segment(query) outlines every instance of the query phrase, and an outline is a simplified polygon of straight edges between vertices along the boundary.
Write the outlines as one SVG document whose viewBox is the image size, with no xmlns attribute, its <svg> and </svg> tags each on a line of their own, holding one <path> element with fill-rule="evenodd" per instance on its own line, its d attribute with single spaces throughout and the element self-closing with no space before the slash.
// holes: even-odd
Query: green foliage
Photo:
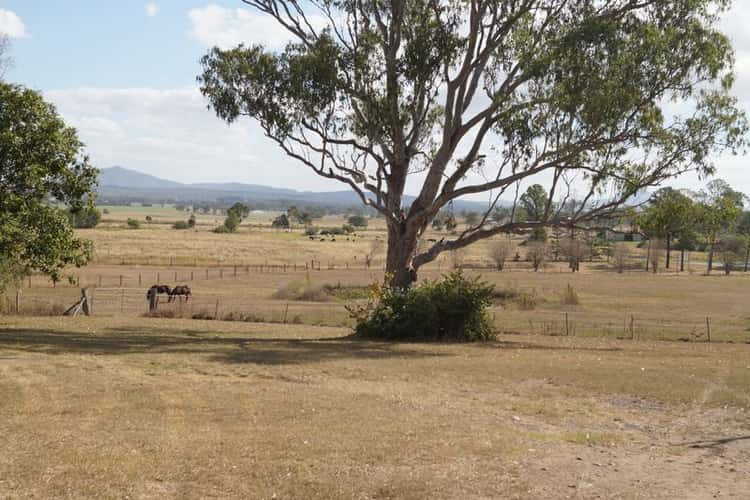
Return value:
<svg viewBox="0 0 750 500">
<path fill-rule="evenodd" d="M 285 214 L 281 214 L 272 221 L 272 227 L 278 229 L 288 229 L 290 226 L 290 222 L 288 216 Z"/>
<path fill-rule="evenodd" d="M 388 259 L 388 270 L 400 281 L 447 249 L 458 246 L 439 241 L 414 256 L 417 240 L 434 217 L 461 196 L 485 193 L 507 193 L 515 185 L 532 185 L 520 200 L 526 219 L 548 224 L 544 201 L 554 196 L 535 183 L 540 176 L 552 176 L 556 199 L 573 179 L 582 198 L 559 208 L 583 223 L 615 211 L 632 195 L 691 169 L 704 175 L 713 174 L 715 153 L 740 151 L 744 145 L 748 122 L 731 94 L 733 55 L 730 40 L 719 31 L 719 21 L 732 2 L 728 0 L 685 0 L 670 2 L 604 1 L 442 2 L 411 0 L 400 2 L 288 2 L 269 0 L 251 3 L 271 22 L 284 26 L 294 39 L 280 50 L 257 45 L 211 50 L 201 59 L 200 89 L 217 115 L 228 123 L 248 116 L 258 121 L 265 134 L 289 155 L 326 178 L 336 180 L 354 189 L 363 201 L 387 219 L 397 259 Z M 497 234 L 490 225 L 457 236 L 465 244 Z M 410 205 L 405 198 L 406 186 L 415 186 L 419 194 Z M 455 231 L 455 219 L 446 219 L 433 227 Z M 501 229 L 528 229 L 520 217 Z"/>
<path fill-rule="evenodd" d="M 364 228 L 368 226 L 368 218 L 363 215 L 353 215 L 348 217 L 347 221 L 349 225 L 359 228 Z"/>
<path fill-rule="evenodd" d="M 232 233 L 236 232 L 239 227 L 241 223 L 240 215 L 236 212 L 230 210 L 224 223 L 223 226 L 228 233 Z"/>
<path fill-rule="evenodd" d="M 316 228 L 312 226 L 309 226 L 305 228 L 304 234 L 307 236 L 314 236 L 318 234 L 319 230 Z"/>
<path fill-rule="evenodd" d="M 140 229 L 141 227 L 141 223 L 138 219 L 128 218 L 126 222 L 126 225 L 128 229 Z"/>
<path fill-rule="evenodd" d="M 479 341 L 495 339 L 495 333 L 488 310 L 492 303 L 493 287 L 479 280 L 466 278 L 462 273 L 456 272 L 445 276 L 440 280 L 424 283 L 406 290 L 391 287 L 373 286 L 370 301 L 366 306 L 349 306 L 348 310 L 356 322 L 355 333 L 361 337 L 392 340 L 439 341 Z"/>
<path fill-rule="evenodd" d="M 636 225 L 650 238 L 680 237 L 685 231 L 689 230 L 697 215 L 695 205 L 689 197 L 677 190 L 670 188 L 664 188 L 653 195 L 648 206 L 636 219 Z"/>
<path fill-rule="evenodd" d="M 84 211 L 92 210 L 97 171 L 83 154 L 83 147 L 74 128 L 66 126 L 52 105 L 46 102 L 38 92 L 0 81 L 0 292 L 11 281 L 35 272 L 47 274 L 58 281 L 63 268 L 71 265 L 80 266 L 91 260 L 92 244 L 76 237 L 71 226 L 68 213 L 76 216 Z"/>
<path fill-rule="evenodd" d="M 177 230 L 186 230 L 190 228 L 191 227 L 187 221 L 178 221 L 173 224 L 173 228 Z"/>
<path fill-rule="evenodd" d="M 87 229 L 96 227 L 101 221 L 101 212 L 92 206 L 86 206 L 75 212 L 70 210 L 67 212 L 69 221 L 72 227 L 78 229 Z"/>
<path fill-rule="evenodd" d="M 355 232 L 356 230 L 354 226 L 350 224 L 344 224 L 341 229 L 346 234 L 351 234 Z"/>
<path fill-rule="evenodd" d="M 196 218 L 194 212 L 189 218 L 187 222 L 188 227 L 190 228 L 194 228 L 196 225 Z"/>
<path fill-rule="evenodd" d="M 227 234 L 232 233 L 226 225 L 221 225 L 214 229 L 213 232 L 219 234 Z"/>
</svg>

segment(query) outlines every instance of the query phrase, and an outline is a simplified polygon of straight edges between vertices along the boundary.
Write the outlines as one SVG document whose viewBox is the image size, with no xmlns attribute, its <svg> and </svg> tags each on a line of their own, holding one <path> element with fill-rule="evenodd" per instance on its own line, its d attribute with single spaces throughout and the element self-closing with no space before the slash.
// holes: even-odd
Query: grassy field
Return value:
<svg viewBox="0 0 750 500">
<path fill-rule="evenodd" d="M 165 206 L 159 220 L 139 230 L 122 230 L 121 222 L 136 215 L 127 208 L 110 212 L 114 220 L 80 234 L 95 241 L 98 256 L 88 268 L 69 270 L 74 282 L 52 283 L 34 276 L 0 301 L 7 312 L 17 299 L 22 313 L 0 317 L 0 498 L 712 498 L 744 498 L 750 490 L 750 317 L 746 304 L 750 276 L 742 273 L 702 275 L 702 255 L 693 255 L 687 272 L 643 272 L 641 250 L 631 247 L 633 268 L 619 275 L 605 259 L 584 263 L 581 273 L 569 273 L 564 262 L 554 262 L 534 273 L 522 257 L 501 272 L 491 269 L 487 241 L 472 247 L 458 259 L 468 272 L 496 285 L 497 296 L 492 312 L 500 337 L 484 345 L 390 344 L 353 340 L 345 303 L 361 299 L 368 285 L 383 278 L 382 251 L 368 270 L 362 258 L 384 233 L 377 223 L 354 236 L 309 240 L 300 231 L 274 231 L 267 226 L 273 214 L 257 214 L 233 236 L 211 233 L 212 221 L 202 220 L 194 232 L 169 229 L 177 211 Z M 146 288 L 155 282 L 190 284 L 195 298 L 187 303 L 160 304 L 160 313 L 174 318 L 147 318 Z M 61 318 L 59 312 L 78 298 L 80 286 L 91 289 L 94 316 L 86 318 Z M 454 267 L 454 257 L 447 255 L 420 272 L 421 279 L 433 279 Z M 302 287 L 315 292 L 298 301 L 288 291 Z M 340 225 L 344 219 L 328 218 L 323 225 Z M 520 256 L 526 250 L 515 240 Z"/>
<path fill-rule="evenodd" d="M 350 340 L 345 329 L 300 326 L 128 318 L 4 318 L 0 328 L 0 498 L 20 498 L 712 498 L 743 498 L 750 489 L 750 425 L 746 414 L 750 404 L 750 345 L 693 344 L 511 335 L 485 345 L 395 345 Z"/>
</svg>

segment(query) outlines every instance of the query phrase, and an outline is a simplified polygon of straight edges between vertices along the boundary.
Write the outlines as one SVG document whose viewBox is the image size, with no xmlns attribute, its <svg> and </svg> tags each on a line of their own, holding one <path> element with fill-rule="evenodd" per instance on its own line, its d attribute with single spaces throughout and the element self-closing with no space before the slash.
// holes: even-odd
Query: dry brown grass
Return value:
<svg viewBox="0 0 750 500">
<path fill-rule="evenodd" d="M 718 491 L 741 498 L 750 488 L 746 467 L 750 446 L 746 409 L 750 406 L 750 346 L 634 342 L 603 339 L 509 336 L 487 345 L 397 345 L 348 340 L 346 329 L 134 318 L 5 318 L 0 326 L 0 497 L 141 498 L 490 498 L 635 497 L 704 498 Z M 718 438 L 739 438 L 716 444 Z"/>
</svg>

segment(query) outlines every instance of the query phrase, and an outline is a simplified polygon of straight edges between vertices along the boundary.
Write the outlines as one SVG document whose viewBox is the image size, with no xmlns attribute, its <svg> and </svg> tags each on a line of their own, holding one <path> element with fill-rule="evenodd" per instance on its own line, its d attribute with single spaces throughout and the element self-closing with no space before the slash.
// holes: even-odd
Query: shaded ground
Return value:
<svg viewBox="0 0 750 500">
<path fill-rule="evenodd" d="M 295 326 L 128 318 L 4 319 L 0 326 L 0 497 L 266 498 L 747 498 L 750 484 L 750 346 L 667 343 L 505 335 L 499 342 L 483 345 L 397 345 L 345 339 L 346 330 Z"/>
</svg>

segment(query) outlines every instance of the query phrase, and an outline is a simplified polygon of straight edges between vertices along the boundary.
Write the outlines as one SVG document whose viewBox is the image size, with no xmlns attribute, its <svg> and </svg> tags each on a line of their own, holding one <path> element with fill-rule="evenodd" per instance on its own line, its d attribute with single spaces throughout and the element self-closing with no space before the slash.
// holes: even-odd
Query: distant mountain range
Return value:
<svg viewBox="0 0 750 500">
<path fill-rule="evenodd" d="M 186 184 L 164 179 L 126 168 L 116 166 L 108 168 L 101 169 L 98 190 L 100 203 L 156 203 L 213 204 L 229 205 L 238 201 L 249 204 L 254 208 L 263 209 L 286 209 L 292 205 L 301 206 L 315 206 L 334 210 L 361 209 L 362 205 L 358 196 L 352 191 L 313 192 L 251 184 L 233 183 L 204 183 Z M 481 211 L 487 207 L 486 203 L 456 199 L 454 206 L 455 211 Z M 644 190 L 629 200 L 629 205 L 637 205 L 650 199 L 651 193 Z M 408 205 L 414 200 L 414 196 L 404 196 L 404 203 Z M 500 205 L 509 205 L 501 201 Z"/>
<path fill-rule="evenodd" d="M 290 205 L 305 206 L 316 206 L 333 209 L 363 208 L 359 198 L 353 191 L 313 192 L 271 187 L 260 185 L 236 183 L 206 183 L 186 184 L 164 179 L 116 165 L 115 167 L 101 169 L 98 190 L 100 203 L 126 203 L 130 202 L 165 203 L 213 203 L 226 205 L 239 201 L 249 204 L 256 208 L 275 209 L 287 209 Z M 453 204 L 456 211 L 479 211 L 486 207 L 486 203 L 458 200 Z M 406 196 L 404 202 L 409 203 L 415 198 Z"/>
</svg>

